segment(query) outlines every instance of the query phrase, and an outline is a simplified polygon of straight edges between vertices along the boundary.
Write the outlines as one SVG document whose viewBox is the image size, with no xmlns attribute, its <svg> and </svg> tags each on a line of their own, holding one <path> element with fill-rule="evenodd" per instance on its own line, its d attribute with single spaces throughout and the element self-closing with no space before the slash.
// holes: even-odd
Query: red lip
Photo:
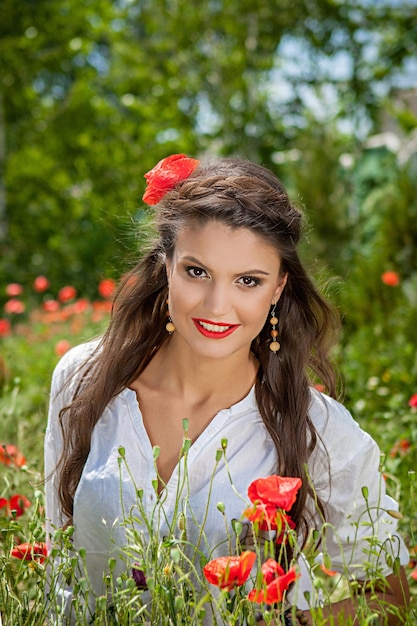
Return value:
<svg viewBox="0 0 417 626">
<path fill-rule="evenodd" d="M 195 325 L 198 331 L 204 336 L 209 338 L 220 339 L 228 336 L 234 332 L 240 325 L 232 325 L 218 322 L 214 322 L 209 320 L 194 318 L 192 318 Z M 224 326 L 226 331 L 220 332 L 212 331 L 208 330 L 201 325 L 200 322 L 208 324 L 212 324 L 218 326 Z"/>
</svg>

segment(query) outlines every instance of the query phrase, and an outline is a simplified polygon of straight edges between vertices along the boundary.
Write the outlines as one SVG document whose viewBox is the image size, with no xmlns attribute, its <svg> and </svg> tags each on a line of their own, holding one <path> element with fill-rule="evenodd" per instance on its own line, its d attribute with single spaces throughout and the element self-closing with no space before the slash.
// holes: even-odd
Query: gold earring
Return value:
<svg viewBox="0 0 417 626">
<path fill-rule="evenodd" d="M 277 353 L 280 349 L 280 344 L 277 340 L 278 334 L 278 330 L 275 328 L 278 323 L 278 319 L 276 316 L 275 307 L 276 309 L 276 302 L 272 308 L 271 314 L 270 323 L 272 327 L 270 334 L 272 338 L 272 342 L 269 344 L 269 348 L 273 353 Z"/>
<path fill-rule="evenodd" d="M 168 322 L 167 322 L 165 327 L 167 331 L 171 336 L 173 333 L 176 329 L 174 324 L 170 316 L 169 309 L 168 309 L 166 314 L 168 319 Z M 167 297 L 166 303 L 168 306 L 168 299 Z"/>
</svg>

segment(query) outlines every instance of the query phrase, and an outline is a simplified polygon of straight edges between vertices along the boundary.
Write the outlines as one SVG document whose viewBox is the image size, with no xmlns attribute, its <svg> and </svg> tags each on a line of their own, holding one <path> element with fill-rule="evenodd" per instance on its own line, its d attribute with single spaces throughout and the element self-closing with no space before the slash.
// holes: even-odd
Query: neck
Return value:
<svg viewBox="0 0 417 626">
<path fill-rule="evenodd" d="M 230 396 L 238 399 L 246 395 L 255 382 L 258 365 L 256 360 L 251 353 L 242 351 L 237 352 L 224 358 L 209 358 L 193 353 L 184 346 L 179 346 L 172 337 L 158 352 L 146 370 L 145 374 L 157 379 L 161 387 L 168 393 L 184 397 L 192 398 L 218 396 Z"/>
</svg>

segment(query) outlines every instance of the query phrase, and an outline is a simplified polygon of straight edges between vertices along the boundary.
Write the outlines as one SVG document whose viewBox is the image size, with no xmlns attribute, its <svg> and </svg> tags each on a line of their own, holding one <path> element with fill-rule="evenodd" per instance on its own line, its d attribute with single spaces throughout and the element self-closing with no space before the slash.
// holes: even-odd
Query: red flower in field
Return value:
<svg viewBox="0 0 417 626">
<path fill-rule="evenodd" d="M 296 526 L 292 519 L 289 515 L 282 514 L 278 528 L 277 536 L 275 540 L 277 544 L 281 544 L 285 542 L 287 538 L 287 533 L 288 529 L 294 530 Z"/>
<path fill-rule="evenodd" d="M 101 297 L 106 298 L 111 298 L 113 295 L 115 291 L 116 287 L 116 282 L 112 279 L 104 279 L 99 283 L 98 287 L 98 291 Z"/>
<path fill-rule="evenodd" d="M 65 286 L 59 290 L 58 295 L 58 300 L 61 302 L 67 302 L 75 298 L 77 294 L 77 293 L 76 289 L 72 286 Z"/>
<path fill-rule="evenodd" d="M 40 542 L 31 543 L 25 542 L 14 547 L 11 552 L 11 556 L 23 560 L 30 560 L 37 561 L 43 563 L 47 556 L 47 547 L 46 543 Z"/>
<path fill-rule="evenodd" d="M 9 500 L 5 498 L 0 498 L 0 508 L 6 508 L 7 514 L 11 516 L 13 511 L 16 518 L 22 516 L 26 509 L 31 506 L 31 502 L 24 496 L 19 494 L 14 494 Z"/>
<path fill-rule="evenodd" d="M 66 319 L 72 315 L 78 315 L 85 312 L 89 308 L 90 304 L 87 298 L 81 298 L 76 301 L 68 305 L 66 305 L 62 312 L 63 319 Z"/>
<path fill-rule="evenodd" d="M 159 161 L 154 168 L 144 175 L 147 182 L 147 187 L 143 196 L 143 201 L 149 205 L 155 205 L 164 197 L 166 193 L 174 188 L 176 184 L 188 178 L 195 169 L 199 165 L 200 161 L 189 157 L 183 154 L 174 154 Z"/>
<path fill-rule="evenodd" d="M 209 583 L 217 586 L 222 589 L 230 590 L 235 586 L 241 586 L 248 580 L 252 567 L 256 559 L 256 554 L 250 551 L 246 551 L 238 556 L 225 556 L 214 559 L 206 564 L 203 570 L 204 575 Z"/>
<path fill-rule="evenodd" d="M 22 314 L 25 310 L 25 305 L 22 301 L 17 299 L 18 298 L 12 298 L 6 302 L 4 306 L 4 311 L 9 314 Z"/>
<path fill-rule="evenodd" d="M 404 438 L 400 438 L 402 439 L 397 440 L 394 445 L 391 449 L 389 454 L 391 458 L 395 458 L 398 455 L 402 457 L 406 455 L 409 451 L 411 444 L 409 440 Z"/>
<path fill-rule="evenodd" d="M 268 584 L 274 580 L 277 576 L 281 576 L 285 574 L 285 572 L 281 565 L 278 562 L 271 558 L 270 557 L 267 561 L 262 564 L 261 569 L 262 574 L 264 582 Z"/>
<path fill-rule="evenodd" d="M 26 465 L 26 459 L 24 456 L 16 446 L 12 444 L 0 444 L 0 463 L 7 465 L 14 465 L 20 467 Z"/>
<path fill-rule="evenodd" d="M 62 356 L 72 347 L 70 342 L 65 339 L 63 339 L 58 341 L 55 345 L 55 352 L 57 356 Z"/>
<path fill-rule="evenodd" d="M 270 505 L 259 502 L 249 507 L 243 512 L 243 516 L 250 520 L 252 523 L 257 525 L 260 530 L 276 530 L 278 526 L 278 517 L 280 513 L 275 505 Z"/>
<path fill-rule="evenodd" d="M 6 294 L 10 297 L 15 297 L 20 296 L 23 292 L 23 286 L 17 283 L 12 283 L 6 286 Z"/>
<path fill-rule="evenodd" d="M 269 531 L 274 530 L 279 530 L 277 542 L 281 544 L 286 528 L 295 528 L 295 525 L 291 518 L 278 509 L 275 505 L 271 505 L 258 502 L 244 511 L 243 515 L 259 528 L 259 530 Z"/>
<path fill-rule="evenodd" d="M 271 604 L 277 603 L 282 601 L 285 592 L 289 587 L 299 576 L 294 567 L 291 567 L 286 574 L 283 569 L 277 562 L 272 559 L 268 559 L 261 567 L 263 579 L 263 587 L 260 589 L 252 589 L 248 595 L 248 599 L 252 602 Z"/>
<path fill-rule="evenodd" d="M 413 408 L 417 408 L 417 393 L 411 396 L 408 402 L 408 405 Z"/>
<path fill-rule="evenodd" d="M 248 489 L 248 495 L 250 500 L 255 504 L 262 503 L 269 506 L 273 505 L 278 508 L 289 511 L 293 505 L 296 499 L 298 491 L 302 484 L 301 478 L 291 477 L 281 477 L 276 475 L 272 475 L 266 478 L 261 478 L 256 480 L 251 483 Z"/>
<path fill-rule="evenodd" d="M 11 497 L 9 501 L 10 511 L 15 511 L 16 517 L 20 517 L 25 511 L 25 510 L 31 506 L 31 502 L 24 496 L 20 494 L 16 494 Z"/>
<path fill-rule="evenodd" d="M 109 301 L 94 301 L 92 304 L 93 310 L 97 312 L 109 313 L 112 309 L 112 303 Z"/>
<path fill-rule="evenodd" d="M 11 331 L 11 325 L 9 321 L 9 320 L 0 318 L 0 337 L 2 336 L 4 337 L 9 335 Z"/>
<path fill-rule="evenodd" d="M 411 578 L 417 581 L 417 567 L 411 572 L 410 576 Z"/>
<path fill-rule="evenodd" d="M 321 564 L 320 567 L 321 570 L 328 576 L 332 577 L 336 575 L 337 575 L 338 572 L 326 568 L 324 564 Z"/>
<path fill-rule="evenodd" d="M 50 281 L 44 276 L 41 275 L 36 277 L 33 284 L 33 288 L 35 292 L 41 293 L 45 292 L 49 287 L 50 285 Z"/>
<path fill-rule="evenodd" d="M 74 304 L 74 313 L 78 314 L 83 313 L 89 308 L 90 304 L 89 300 L 86 298 L 79 298 Z"/>
<path fill-rule="evenodd" d="M 42 309 L 48 313 L 55 313 L 60 310 L 59 309 L 61 305 L 59 304 L 58 300 L 45 300 L 45 302 L 42 302 Z"/>
<path fill-rule="evenodd" d="M 60 303 L 55 300 L 51 299 L 43 302 L 42 307 L 42 308 L 45 312 L 49 312 L 49 313 L 58 311 L 60 307 Z"/>
<path fill-rule="evenodd" d="M 394 271 L 386 271 L 381 275 L 381 279 L 384 284 L 389 286 L 394 287 L 398 286 L 400 283 L 400 277 L 398 273 Z"/>
</svg>

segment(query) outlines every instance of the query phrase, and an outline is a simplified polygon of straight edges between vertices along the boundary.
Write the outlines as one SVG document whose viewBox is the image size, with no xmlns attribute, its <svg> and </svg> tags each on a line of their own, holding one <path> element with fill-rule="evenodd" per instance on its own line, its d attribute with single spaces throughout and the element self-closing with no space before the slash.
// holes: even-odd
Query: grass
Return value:
<svg viewBox="0 0 417 626">
<path fill-rule="evenodd" d="M 0 615 L 3 626 L 46 624 L 44 593 L 47 562 L 40 556 L 28 561 L 11 557 L 12 547 L 25 542 L 42 544 L 44 540 L 43 507 L 43 440 L 46 424 L 49 387 L 52 371 L 62 352 L 68 347 L 100 333 L 106 324 L 108 307 L 104 299 L 99 304 L 89 303 L 77 307 L 75 302 L 60 305 L 53 314 L 43 311 L 38 301 L 32 304 L 24 315 L 17 318 L 10 332 L 1 337 L 0 380 L 0 418 L 2 443 L 16 446 L 26 458 L 26 463 L 0 462 L 0 498 L 8 499 L 19 493 L 30 501 L 30 505 L 22 507 L 20 516 L 3 505 L 0 509 Z M 406 569 L 413 595 L 407 624 L 417 623 L 417 576 L 415 486 L 417 447 L 417 431 L 416 408 L 409 406 L 409 400 L 415 392 L 414 346 L 404 336 L 398 344 L 378 353 L 362 348 L 376 344 L 369 329 L 368 334 L 353 338 L 341 348 L 339 357 L 343 364 L 347 405 L 361 425 L 376 438 L 384 454 L 383 469 L 388 491 L 400 502 L 400 528 L 410 551 L 410 566 Z M 151 548 L 154 571 L 147 581 L 159 600 L 159 617 L 164 616 L 163 623 L 199 624 L 204 610 L 204 600 L 210 598 L 211 590 L 195 569 L 202 590 L 199 598 L 195 595 L 186 566 L 187 552 L 173 531 L 172 542 L 162 542 L 155 535 Z M 142 593 L 130 576 L 120 576 L 114 581 L 109 579 L 114 601 L 110 610 L 106 598 L 99 599 L 94 624 L 109 624 L 158 623 L 158 618 L 148 616 L 144 610 Z M 359 598 L 361 624 L 369 624 L 372 613 L 361 596 L 361 590 L 348 585 L 343 578 L 331 576 L 323 570 L 318 570 L 315 584 L 334 597 L 340 597 L 342 593 L 356 594 Z M 254 611 L 239 595 L 232 599 L 223 593 L 220 598 L 223 623 L 240 623 L 237 616 L 246 615 L 247 623 L 254 623 Z M 61 551 L 70 554 L 71 528 L 59 535 Z M 88 595 L 88 580 L 82 576 L 76 582 L 79 599 Z M 83 615 L 84 605 L 80 602 L 77 624 L 89 624 L 88 618 Z M 128 549 L 130 558 L 140 537 L 133 535 Z M 75 563 L 69 555 L 66 576 L 72 576 Z M 326 622 L 317 614 L 316 623 L 320 626 Z M 406 356 L 410 365 L 400 364 Z"/>
</svg>

